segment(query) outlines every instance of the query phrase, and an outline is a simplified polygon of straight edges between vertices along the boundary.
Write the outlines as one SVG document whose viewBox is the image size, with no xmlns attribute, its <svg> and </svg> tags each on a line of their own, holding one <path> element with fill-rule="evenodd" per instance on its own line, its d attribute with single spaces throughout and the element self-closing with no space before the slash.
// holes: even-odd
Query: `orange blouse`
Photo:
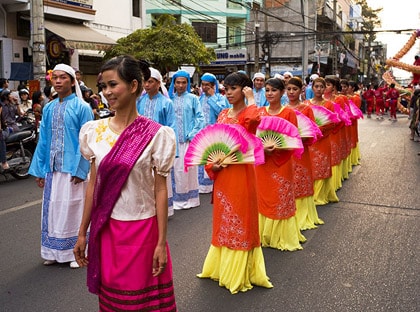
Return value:
<svg viewBox="0 0 420 312">
<path fill-rule="evenodd" d="M 304 143 L 304 151 L 300 159 L 294 157 L 295 169 L 294 177 L 295 189 L 295 198 L 301 198 L 313 195 L 314 193 L 313 184 L 312 167 L 312 163 L 310 154 L 308 146 Z M 303 114 L 310 119 L 315 122 L 315 120 L 313 112 L 309 105 L 305 104 L 301 104 L 294 108 L 299 111 Z"/>
<path fill-rule="evenodd" d="M 235 250 L 242 250 L 246 251 L 260 246 L 260 241 L 258 227 L 258 219 L 257 196 L 255 170 L 253 164 L 233 164 L 222 169 L 217 175 L 214 182 L 213 195 L 213 222 L 212 245 L 219 247 L 223 246 Z M 217 122 L 228 124 L 239 124 L 246 128 L 251 133 L 255 134 L 260 118 L 257 107 L 254 104 L 245 108 L 235 119 L 228 116 L 229 109 L 223 110 L 219 115 Z"/>
<path fill-rule="evenodd" d="M 258 210 L 261 214 L 268 218 L 276 220 L 289 218 L 295 215 L 296 209 L 294 190 L 294 173 L 292 151 L 276 151 L 271 155 L 266 155 L 265 164 L 256 166 L 257 184 Z M 293 109 L 284 106 L 277 115 L 272 115 L 268 113 L 265 106 L 260 109 L 261 116 L 275 116 L 287 120 L 297 127 L 297 122 L 296 115 Z"/>
<path fill-rule="evenodd" d="M 332 173 L 331 166 L 331 145 L 329 136 L 331 131 L 335 126 L 336 125 L 332 124 L 319 127 L 323 135 L 322 137 L 318 139 L 315 143 L 309 146 L 309 151 L 311 156 L 312 166 L 312 175 L 314 180 L 325 179 L 331 177 Z M 331 110 L 332 108 L 332 103 L 324 101 L 318 104 L 315 104 L 311 101 L 306 101 L 310 105 L 318 105 L 323 106 Z"/>
</svg>

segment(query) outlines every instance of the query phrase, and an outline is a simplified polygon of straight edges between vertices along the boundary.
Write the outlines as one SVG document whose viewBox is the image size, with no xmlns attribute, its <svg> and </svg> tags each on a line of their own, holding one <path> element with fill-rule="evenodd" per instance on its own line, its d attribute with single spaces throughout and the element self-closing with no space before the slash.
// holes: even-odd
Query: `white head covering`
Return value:
<svg viewBox="0 0 420 312">
<path fill-rule="evenodd" d="M 73 77 L 75 82 L 75 88 L 77 97 L 78 97 L 83 100 L 83 96 L 78 82 L 76 78 L 75 70 L 71 67 L 69 65 L 63 64 L 58 64 L 54 67 L 53 71 L 60 70 L 58 71 L 63 71 L 67 73 Z"/>
<path fill-rule="evenodd" d="M 55 87 L 51 87 L 50 92 L 50 96 L 53 97 L 57 95 L 57 93 L 54 88 Z"/>
<path fill-rule="evenodd" d="M 276 73 L 274 76 L 274 78 L 282 80 L 284 80 L 284 76 L 280 74 Z"/>
<path fill-rule="evenodd" d="M 167 97 L 169 97 L 168 94 L 168 92 L 164 84 L 163 83 L 163 79 L 161 74 L 157 69 L 150 67 L 149 68 L 151 73 L 150 77 L 155 79 L 160 82 L 160 86 L 164 95 Z"/>
<path fill-rule="evenodd" d="M 293 76 L 293 74 L 291 72 L 287 71 L 284 73 L 283 72 L 283 76 L 287 76 L 285 75 L 290 76 L 291 79 Z"/>
<path fill-rule="evenodd" d="M 318 74 L 312 74 L 310 77 L 310 81 L 312 81 L 320 77 L 319 76 Z"/>
<path fill-rule="evenodd" d="M 265 79 L 265 75 L 263 73 L 259 72 L 258 72 L 254 74 L 252 81 L 253 81 L 257 78 L 261 78 Z"/>
</svg>

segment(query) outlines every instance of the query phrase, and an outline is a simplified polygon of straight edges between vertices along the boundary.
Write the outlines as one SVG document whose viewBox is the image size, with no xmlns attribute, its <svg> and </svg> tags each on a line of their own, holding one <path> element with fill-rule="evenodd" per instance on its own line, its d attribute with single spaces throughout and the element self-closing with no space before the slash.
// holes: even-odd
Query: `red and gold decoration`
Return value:
<svg viewBox="0 0 420 312">
<path fill-rule="evenodd" d="M 386 64 L 389 66 L 396 67 L 400 69 L 408 71 L 413 73 L 420 74 L 420 66 L 412 65 L 401 62 L 400 59 L 407 54 L 408 51 L 412 48 L 416 41 L 416 39 L 420 37 L 420 29 L 419 29 L 415 31 L 414 31 L 407 42 L 403 47 L 393 58 L 389 59 L 386 60 Z"/>
</svg>

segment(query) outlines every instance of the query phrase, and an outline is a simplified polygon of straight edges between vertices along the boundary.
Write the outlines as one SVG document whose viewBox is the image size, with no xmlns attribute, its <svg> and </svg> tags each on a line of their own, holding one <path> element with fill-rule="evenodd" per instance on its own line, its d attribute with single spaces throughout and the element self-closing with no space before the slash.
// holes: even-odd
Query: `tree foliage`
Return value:
<svg viewBox="0 0 420 312">
<path fill-rule="evenodd" d="M 381 21 L 378 15 L 382 10 L 384 8 L 373 9 L 368 5 L 367 0 L 361 0 L 356 3 L 361 6 L 362 10 L 362 15 L 363 19 L 362 26 L 361 30 L 366 31 L 365 36 L 366 40 L 371 42 L 375 41 L 376 37 L 375 33 L 373 32 L 376 27 L 380 27 L 381 25 Z"/>
<path fill-rule="evenodd" d="M 119 39 L 114 47 L 106 52 L 105 59 L 124 54 L 128 54 L 140 59 L 148 61 L 151 65 L 159 70 L 164 74 L 170 70 L 176 70 L 181 65 L 192 65 L 196 67 L 201 64 L 208 64 L 215 59 L 215 53 L 213 49 L 206 47 L 192 26 L 186 23 L 178 24 L 173 16 L 169 15 L 163 15 L 158 18 L 155 27 L 144 29 L 138 29 L 128 36 Z"/>
</svg>

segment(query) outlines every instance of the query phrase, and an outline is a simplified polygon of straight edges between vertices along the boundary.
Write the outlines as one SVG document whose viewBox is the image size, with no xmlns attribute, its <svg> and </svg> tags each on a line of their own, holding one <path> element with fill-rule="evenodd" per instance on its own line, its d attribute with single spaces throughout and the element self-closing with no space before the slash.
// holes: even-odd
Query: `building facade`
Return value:
<svg viewBox="0 0 420 312">
<path fill-rule="evenodd" d="M 249 59 L 246 46 L 246 35 L 254 30 L 247 28 L 247 22 L 249 18 L 252 1 L 235 1 L 223 0 L 195 1 L 181 0 L 177 1 L 163 0 L 157 0 L 155 1 L 146 1 L 145 27 L 149 27 L 153 25 L 155 20 L 162 14 L 169 14 L 175 16 L 179 23 L 187 23 L 192 25 L 203 41 L 206 46 L 215 49 L 216 55 L 216 60 L 212 61 L 210 65 L 200 66 L 200 72 L 211 72 L 216 75 L 219 80 L 223 79 L 226 74 L 233 71 L 242 70 L 246 70 Z M 262 0 L 256 3 L 261 4 Z M 198 76 L 197 72 L 194 76 Z"/>
<path fill-rule="evenodd" d="M 41 46 L 45 53 L 47 70 L 62 62 L 69 64 L 74 68 L 81 70 L 88 85 L 94 87 L 96 83 L 96 76 L 102 63 L 102 58 L 105 50 L 115 44 L 117 39 L 126 36 L 138 28 L 142 28 L 144 11 L 143 0 L 118 1 L 118 10 L 113 10 L 117 2 L 109 0 L 0 0 L 0 76 L 11 80 L 11 88 L 20 81 L 25 81 L 33 79 L 32 68 L 33 68 L 31 27 L 34 23 L 34 18 L 41 18 L 40 26 L 45 33 L 45 41 Z M 31 5 L 43 5 L 43 16 L 39 17 L 32 14 Z"/>
</svg>

